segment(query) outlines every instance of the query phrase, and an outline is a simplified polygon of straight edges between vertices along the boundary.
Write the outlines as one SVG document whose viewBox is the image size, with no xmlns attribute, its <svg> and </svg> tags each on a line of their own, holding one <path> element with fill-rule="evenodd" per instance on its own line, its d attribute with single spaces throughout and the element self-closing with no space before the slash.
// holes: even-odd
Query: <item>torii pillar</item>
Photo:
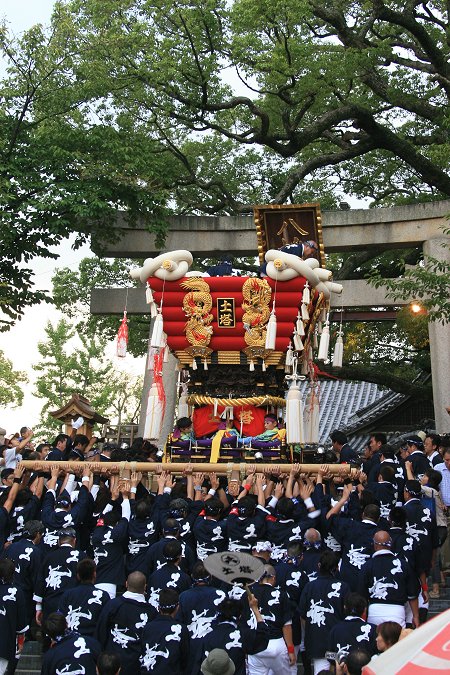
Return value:
<svg viewBox="0 0 450 675">
<path fill-rule="evenodd" d="M 450 416 L 447 411 L 450 404 L 450 323 L 428 322 L 431 363 L 433 396 L 435 412 L 435 424 L 438 434 L 450 433 Z M 444 262 L 450 265 L 450 239 L 446 237 L 437 237 L 425 241 L 423 246 L 424 254 Z"/>
</svg>

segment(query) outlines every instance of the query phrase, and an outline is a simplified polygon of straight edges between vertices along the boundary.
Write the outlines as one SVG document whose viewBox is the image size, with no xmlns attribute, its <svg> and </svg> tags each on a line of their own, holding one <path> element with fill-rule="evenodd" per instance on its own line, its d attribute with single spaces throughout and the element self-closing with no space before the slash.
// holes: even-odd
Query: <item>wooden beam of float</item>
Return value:
<svg viewBox="0 0 450 675">
<path fill-rule="evenodd" d="M 163 471 L 171 473 L 183 473 L 187 467 L 191 467 L 193 473 L 213 473 L 226 475 L 231 472 L 239 472 L 246 475 L 249 467 L 256 467 L 256 473 L 273 473 L 275 468 L 279 468 L 282 473 L 290 472 L 294 466 L 298 466 L 301 473 L 317 474 L 321 466 L 326 466 L 333 476 L 353 474 L 357 471 L 348 465 L 328 464 L 324 465 L 312 464 L 286 464 L 218 463 L 191 463 L 185 462 L 167 463 L 145 462 L 113 462 L 109 463 L 101 462 L 76 462 L 72 461 L 48 462 L 33 460 L 24 460 L 19 464 L 26 469 L 41 471 L 49 471 L 52 464 L 57 464 L 62 470 L 70 472 L 74 471 L 78 472 L 87 465 L 94 474 L 104 473 L 108 471 L 113 474 L 121 474 L 125 471 L 131 471 L 156 474 Z"/>
</svg>

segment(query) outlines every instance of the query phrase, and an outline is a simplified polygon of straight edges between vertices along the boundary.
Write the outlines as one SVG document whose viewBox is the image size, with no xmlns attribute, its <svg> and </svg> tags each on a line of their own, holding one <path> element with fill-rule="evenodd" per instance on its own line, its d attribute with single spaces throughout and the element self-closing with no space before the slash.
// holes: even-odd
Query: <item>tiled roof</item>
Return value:
<svg viewBox="0 0 450 675">
<path fill-rule="evenodd" d="M 344 429 L 351 419 L 360 411 L 378 403 L 386 395 L 386 391 L 382 391 L 376 384 L 365 382 L 356 382 L 336 380 L 320 380 L 319 385 L 320 411 L 320 420 L 319 424 L 320 434 L 319 443 L 328 442 L 330 433 L 336 429 Z M 301 390 L 305 401 L 310 385 L 306 381 L 301 383 Z"/>
</svg>

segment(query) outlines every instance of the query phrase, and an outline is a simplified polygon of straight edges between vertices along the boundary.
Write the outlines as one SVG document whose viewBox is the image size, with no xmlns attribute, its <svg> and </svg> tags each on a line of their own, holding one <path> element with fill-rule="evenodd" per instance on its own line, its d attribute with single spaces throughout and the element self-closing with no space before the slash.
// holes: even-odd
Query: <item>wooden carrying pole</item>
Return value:
<svg viewBox="0 0 450 675">
<path fill-rule="evenodd" d="M 256 467 L 256 472 L 271 474 L 277 467 L 283 474 L 292 471 L 293 464 L 278 464 L 274 463 L 266 464 L 238 463 L 191 463 L 185 462 L 167 463 L 145 462 L 82 462 L 70 461 L 50 462 L 35 460 L 23 460 L 20 465 L 26 469 L 49 472 L 51 464 L 56 464 L 63 470 L 67 472 L 78 472 L 87 465 L 94 474 L 104 473 L 108 471 L 113 474 L 121 474 L 125 471 L 131 471 L 156 474 L 163 471 L 171 473 L 183 473 L 187 467 L 191 468 L 193 473 L 213 473 L 226 475 L 231 471 L 237 471 L 241 474 L 247 474 L 249 467 Z M 335 476 L 348 475 L 355 471 L 349 465 L 329 464 L 325 465 L 311 464 L 298 464 L 300 472 L 310 474 L 317 474 L 321 466 L 326 466 L 331 474 Z"/>
</svg>

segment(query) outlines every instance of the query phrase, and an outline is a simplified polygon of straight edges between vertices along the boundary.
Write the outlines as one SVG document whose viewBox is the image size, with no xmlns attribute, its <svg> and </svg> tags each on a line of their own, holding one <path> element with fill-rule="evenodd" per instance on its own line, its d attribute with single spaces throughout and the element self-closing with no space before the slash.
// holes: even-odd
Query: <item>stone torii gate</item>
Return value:
<svg viewBox="0 0 450 675">
<path fill-rule="evenodd" d="M 450 263 L 450 251 L 442 244 L 450 244 L 450 238 L 442 231 L 448 224 L 447 217 L 450 213 L 450 200 L 386 208 L 322 212 L 323 239 L 326 252 L 345 252 L 370 249 L 387 250 L 422 245 L 425 254 Z M 256 255 L 257 239 L 253 217 L 249 215 L 235 216 L 173 216 L 168 218 L 169 228 L 164 251 L 186 248 L 196 257 L 218 257 L 225 252 L 238 256 Z M 429 328 L 433 394 L 436 428 L 439 433 L 450 433 L 450 417 L 447 410 L 450 402 L 450 325 L 430 321 Z M 156 246 L 155 235 L 148 232 L 147 225 L 143 222 L 133 226 L 128 225 L 123 214 L 119 214 L 113 226 L 117 231 L 118 237 L 114 243 L 102 242 L 101 247 L 92 247 L 97 254 L 106 257 L 146 258 L 158 255 L 162 250 Z M 127 293 L 127 314 L 149 314 L 144 288 L 94 289 L 91 299 L 91 314 L 122 314 Z M 342 296 L 332 296 L 331 307 L 340 308 L 399 306 L 407 302 L 387 298 L 384 288 L 375 288 L 362 280 L 340 280 L 344 288 Z M 166 383 L 167 411 L 174 410 L 176 385 L 175 358 L 171 357 L 163 370 Z M 163 435 L 170 430 L 173 419 L 168 419 L 163 426 Z M 148 369 L 143 391 L 148 392 Z"/>
</svg>

